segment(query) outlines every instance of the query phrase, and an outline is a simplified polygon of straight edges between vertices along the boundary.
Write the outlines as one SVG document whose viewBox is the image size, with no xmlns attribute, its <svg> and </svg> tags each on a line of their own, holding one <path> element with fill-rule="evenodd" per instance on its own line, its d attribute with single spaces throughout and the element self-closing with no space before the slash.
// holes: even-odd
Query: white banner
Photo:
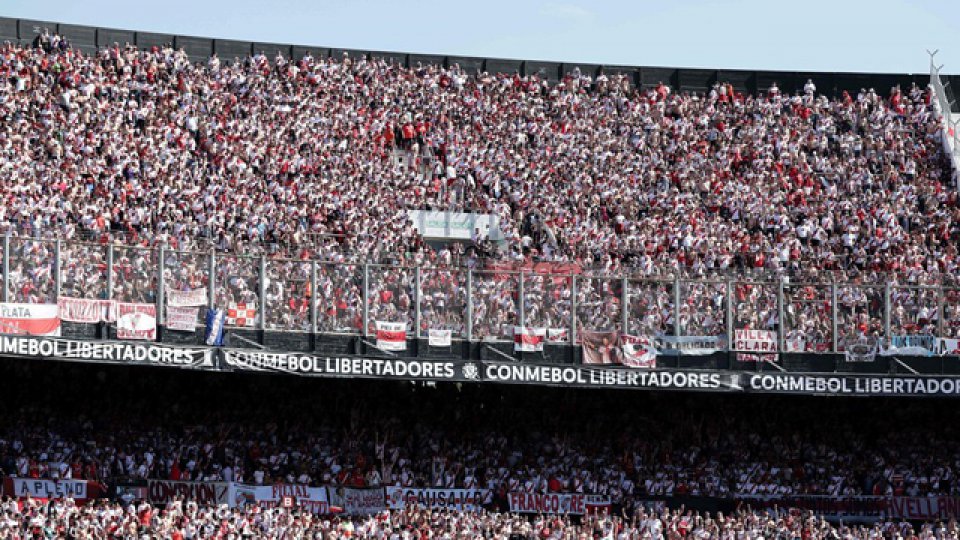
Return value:
<svg viewBox="0 0 960 540">
<path fill-rule="evenodd" d="M 549 328 L 547 331 L 547 343 L 565 343 L 569 341 L 569 330 L 565 328 Z"/>
<path fill-rule="evenodd" d="M 5 334 L 41 336 L 59 336 L 61 327 L 58 304 L 36 304 L 0 303 L 0 333 Z"/>
<path fill-rule="evenodd" d="M 156 304 L 124 303 L 117 302 L 117 338 L 122 339 L 135 339 L 152 340 L 156 339 Z"/>
<path fill-rule="evenodd" d="M 778 335 L 776 331 L 760 330 L 735 329 L 734 351 L 764 354 L 777 353 L 779 349 L 778 346 Z"/>
<path fill-rule="evenodd" d="M 605 496 L 574 493 L 538 493 L 510 492 L 509 497 L 510 511 L 518 513 L 531 513 L 561 515 L 565 514 L 574 515 L 582 515 L 603 508 L 610 508 L 611 500 Z"/>
<path fill-rule="evenodd" d="M 452 343 L 452 330 L 446 329 L 447 330 L 437 329 L 429 329 L 428 334 L 428 344 L 432 347 L 450 347 Z"/>
<path fill-rule="evenodd" d="M 645 337 L 624 335 L 620 336 L 622 347 L 622 364 L 629 367 L 638 368 L 651 368 L 656 367 L 657 352 L 653 340 Z"/>
<path fill-rule="evenodd" d="M 386 351 L 402 351 L 406 350 L 406 323 L 398 322 L 376 321 L 376 328 L 377 348 Z"/>
<path fill-rule="evenodd" d="M 461 213 L 441 211 L 410 210 L 406 213 L 420 235 L 429 238 L 471 240 L 477 228 L 481 234 L 493 241 L 503 240 L 503 235 L 499 225 L 499 217 L 494 214 Z"/>
<path fill-rule="evenodd" d="M 78 500 L 88 498 L 88 482 L 84 480 L 71 480 L 67 479 L 59 480 L 24 478 L 15 477 L 11 478 L 14 497 L 28 497 L 48 499 L 57 498 L 71 498 Z"/>
<path fill-rule="evenodd" d="M 265 507 L 280 506 L 284 499 L 288 500 L 295 506 L 315 514 L 325 514 L 330 513 L 330 506 L 326 487 L 312 487 L 303 485 L 281 484 L 261 486 L 244 484 L 231 484 L 232 492 L 229 503 L 233 506 L 257 505 Z"/>
<path fill-rule="evenodd" d="M 538 328 L 514 326 L 514 348 L 515 352 L 539 352 L 543 350 L 544 342 L 546 338 L 546 328 Z"/>
<path fill-rule="evenodd" d="M 487 495 L 487 489 L 453 489 L 431 488 L 409 488 L 392 486 L 385 489 L 387 507 L 396 510 L 403 509 L 408 506 L 426 508 L 441 508 L 465 511 L 475 511 L 481 508 Z"/>
<path fill-rule="evenodd" d="M 181 307 L 167 306 L 167 312 L 166 327 L 171 330 L 186 331 L 195 331 L 199 312 L 199 307 Z"/>
<path fill-rule="evenodd" d="M 116 302 L 111 300 L 85 299 L 78 298 L 60 297 L 58 303 L 61 320 L 78 323 L 93 324 L 101 322 L 112 322 L 116 321 Z"/>
<path fill-rule="evenodd" d="M 334 487 L 327 487 L 331 507 L 339 507 L 345 515 L 357 516 L 372 515 L 382 511 L 386 508 L 386 500 L 383 488 L 362 488 Z"/>
<path fill-rule="evenodd" d="M 198 307 L 207 305 L 208 297 L 208 289 L 204 287 L 188 291 L 179 291 L 169 290 L 165 291 L 166 295 L 167 305 L 175 307 Z"/>
</svg>

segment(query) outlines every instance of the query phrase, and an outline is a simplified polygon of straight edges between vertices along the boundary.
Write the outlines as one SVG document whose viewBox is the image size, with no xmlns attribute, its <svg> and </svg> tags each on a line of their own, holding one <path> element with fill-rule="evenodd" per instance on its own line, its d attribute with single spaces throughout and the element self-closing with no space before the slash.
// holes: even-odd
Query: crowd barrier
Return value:
<svg viewBox="0 0 960 540">
<path fill-rule="evenodd" d="M 376 337 L 387 324 L 399 334 L 398 340 L 420 340 L 450 348 L 454 342 L 513 343 L 519 329 L 541 329 L 536 337 L 548 345 L 574 345 L 599 332 L 659 340 L 658 351 L 670 348 L 687 355 L 727 351 L 762 357 L 763 353 L 843 354 L 858 357 L 862 347 L 874 347 L 879 355 L 930 356 L 956 353 L 960 336 L 960 289 L 955 284 L 915 285 L 884 283 L 798 282 L 782 277 L 775 281 L 751 277 L 657 279 L 624 275 L 594 275 L 572 264 L 542 263 L 519 266 L 492 263 L 483 268 L 394 266 L 373 264 L 350 264 L 207 253 L 3 236 L 2 303 L 13 306 L 59 304 L 64 321 L 92 323 L 101 321 L 100 309 L 119 309 L 118 318 L 135 311 L 154 317 L 160 329 L 188 340 L 210 307 L 226 310 L 226 326 L 238 331 Z M 714 341 L 705 352 L 692 350 L 686 341 Z"/>
<path fill-rule="evenodd" d="M 301 58 L 306 52 L 315 57 L 339 57 L 347 53 L 351 58 L 370 57 L 383 58 L 408 67 L 424 64 L 459 65 L 469 72 L 479 71 L 533 75 L 554 81 L 575 70 L 590 75 L 601 73 L 628 75 L 639 86 L 650 87 L 662 82 L 682 91 L 707 91 L 716 81 L 731 83 L 736 90 L 756 94 L 765 91 L 774 81 L 782 91 L 800 91 L 808 80 L 813 80 L 820 92 L 834 97 L 845 91 L 855 92 L 863 88 L 873 88 L 882 93 L 897 85 L 908 89 L 913 82 L 924 87 L 929 81 L 929 73 L 903 74 L 844 73 L 705 69 L 610 65 L 529 60 L 465 57 L 445 55 L 366 50 L 241 41 L 85 26 L 48 21 L 0 18 L 0 40 L 28 44 L 46 29 L 66 37 L 73 46 L 88 53 L 95 52 L 98 48 L 129 44 L 144 48 L 168 45 L 183 49 L 195 62 L 205 60 L 215 53 L 226 61 L 262 52 L 272 59 L 279 53 L 288 58 Z M 945 81 L 955 81 L 959 76 L 944 76 Z"/>
</svg>

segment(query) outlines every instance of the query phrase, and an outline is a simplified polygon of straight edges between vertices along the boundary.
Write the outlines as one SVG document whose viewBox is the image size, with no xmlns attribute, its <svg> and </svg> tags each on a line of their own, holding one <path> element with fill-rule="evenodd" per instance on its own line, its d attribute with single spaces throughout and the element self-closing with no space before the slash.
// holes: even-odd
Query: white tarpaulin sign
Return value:
<svg viewBox="0 0 960 540">
<path fill-rule="evenodd" d="M 465 240 L 470 240 L 477 229 L 491 240 L 495 241 L 502 240 L 503 236 L 499 224 L 499 217 L 493 214 L 462 213 L 441 211 L 410 210 L 406 213 L 421 236 L 431 238 Z"/>
<path fill-rule="evenodd" d="M 112 322 L 116 321 L 116 302 L 111 300 L 85 299 L 79 298 L 59 297 L 58 303 L 61 320 L 71 322 L 89 324 L 95 324 L 101 322 Z"/>
<path fill-rule="evenodd" d="M 581 515 L 592 512 L 598 509 L 609 508 L 611 504 L 610 497 L 577 493 L 538 493 L 510 492 L 509 497 L 510 511 L 518 513 L 531 513 L 561 515 L 565 514 L 574 515 Z"/>
<path fill-rule="evenodd" d="M 156 339 L 156 304 L 126 303 L 117 303 L 117 338 L 122 339 L 135 339 L 152 340 Z"/>
<path fill-rule="evenodd" d="M 199 313 L 199 307 L 181 307 L 167 306 L 167 312 L 166 327 L 171 330 L 186 331 L 195 331 L 197 320 Z"/>
<path fill-rule="evenodd" d="M 428 344 L 432 347 L 449 347 L 452 343 L 452 330 L 446 329 L 430 329 L 428 335 Z"/>
<path fill-rule="evenodd" d="M 315 514 L 326 514 L 330 512 L 330 506 L 326 487 L 314 487 L 303 485 L 285 484 L 265 485 L 231 484 L 232 495 L 229 502 L 233 506 L 257 505 L 265 507 L 271 507 L 280 506 L 282 501 L 286 499 L 290 501 L 292 505 Z"/>
<path fill-rule="evenodd" d="M 376 321 L 376 328 L 377 348 L 386 351 L 401 351 L 406 350 L 406 323 L 398 322 Z"/>
<path fill-rule="evenodd" d="M 59 309 L 57 304 L 36 304 L 0 303 L 0 333 L 7 334 L 41 336 L 59 336 L 61 325 L 59 315 Z"/>
<path fill-rule="evenodd" d="M 778 346 L 778 336 L 776 331 L 762 330 L 735 329 L 734 351 L 762 354 L 777 353 L 779 349 Z"/>
<path fill-rule="evenodd" d="M 481 508 L 487 495 L 487 489 L 454 489 L 432 488 L 415 488 L 393 486 L 385 488 L 387 508 L 398 510 L 408 507 L 433 508 L 441 508 L 465 511 L 473 511 Z"/>
<path fill-rule="evenodd" d="M 344 514 L 355 516 L 371 515 L 383 511 L 386 507 L 386 500 L 383 488 L 361 488 L 339 487 L 327 487 L 331 507 L 340 508 Z"/>
<path fill-rule="evenodd" d="M 546 328 L 538 328 L 514 326 L 514 348 L 515 352 L 536 352 L 543 351 L 543 347 L 546 336 Z"/>
<path fill-rule="evenodd" d="M 207 305 L 208 297 L 208 292 L 206 287 L 187 291 L 180 291 L 170 290 L 166 291 L 167 305 L 177 307 L 197 307 Z"/>
</svg>

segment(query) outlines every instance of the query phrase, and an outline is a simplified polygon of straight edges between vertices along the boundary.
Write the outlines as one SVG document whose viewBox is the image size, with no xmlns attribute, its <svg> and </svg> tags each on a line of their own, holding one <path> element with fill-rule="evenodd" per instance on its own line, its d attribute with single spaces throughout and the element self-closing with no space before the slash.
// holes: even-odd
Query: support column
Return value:
<svg viewBox="0 0 960 540">
<path fill-rule="evenodd" d="M 889 282 L 884 283 L 884 309 L 883 314 L 884 336 L 885 343 L 889 345 L 891 341 L 891 286 Z"/>
<path fill-rule="evenodd" d="M 726 284 L 726 320 L 727 342 L 727 349 L 732 350 L 732 346 L 734 339 L 734 292 L 733 281 L 727 277 Z"/>
<path fill-rule="evenodd" d="M 415 281 L 415 297 L 414 301 L 415 305 L 414 330 L 414 335 L 415 339 L 419 339 L 421 335 L 420 333 L 422 321 L 421 304 L 421 295 L 422 279 L 421 268 L 419 265 L 415 267 L 415 275 L 414 273 Z"/>
<path fill-rule="evenodd" d="M 571 302 L 570 325 L 570 336 L 571 344 L 574 345 L 577 343 L 577 282 L 578 278 L 575 274 L 571 276 Z"/>
<path fill-rule="evenodd" d="M 162 326 L 166 321 L 164 305 L 165 289 L 164 262 L 166 254 L 164 245 L 158 247 L 157 283 L 156 298 L 157 326 Z"/>
<path fill-rule="evenodd" d="M 310 303 L 309 309 L 311 333 L 316 334 L 318 333 L 318 303 L 319 299 L 317 287 L 317 279 L 318 265 L 316 260 L 311 260 L 310 281 L 310 288 L 311 294 L 309 299 Z"/>
<path fill-rule="evenodd" d="M 465 322 L 466 339 L 469 341 L 473 340 L 473 273 L 473 269 L 468 269 L 467 272 L 466 284 L 467 290 Z"/>
<path fill-rule="evenodd" d="M 680 281 L 679 277 L 674 278 L 673 297 L 674 331 L 674 336 L 678 337 L 681 335 L 680 312 Z"/>
<path fill-rule="evenodd" d="M 629 281 L 625 276 L 621 282 L 621 335 L 630 335 L 628 318 L 629 314 L 628 304 L 629 298 L 628 285 L 629 287 Z"/>
<path fill-rule="evenodd" d="M 54 244 L 54 299 L 59 300 L 62 289 L 62 251 L 61 240 L 57 238 Z"/>
<path fill-rule="evenodd" d="M 261 331 L 266 329 L 267 308 L 266 295 L 266 280 L 267 276 L 266 267 L 266 256 L 261 255 L 259 259 L 259 305 L 260 317 L 258 327 Z"/>
<path fill-rule="evenodd" d="M 362 321 L 363 328 L 361 332 L 361 336 L 367 336 L 369 327 L 369 264 L 365 263 L 363 267 L 363 298 Z"/>
<path fill-rule="evenodd" d="M 831 300 L 832 322 L 832 340 L 833 352 L 836 353 L 839 351 L 838 320 L 838 294 L 836 282 L 831 282 Z"/>
<path fill-rule="evenodd" d="M 525 280 L 523 271 L 520 271 L 519 275 L 518 296 L 518 323 L 521 328 L 525 328 Z"/>
<path fill-rule="evenodd" d="M 777 297 L 778 319 L 778 349 L 781 354 L 785 351 L 786 332 L 785 325 L 785 297 L 783 276 L 778 281 L 778 293 Z"/>
<path fill-rule="evenodd" d="M 208 258 L 207 279 L 208 309 L 214 309 L 216 302 L 216 256 L 215 251 L 211 249 Z"/>
<path fill-rule="evenodd" d="M 107 244 L 107 287 L 106 300 L 113 300 L 114 288 L 114 278 L 115 274 L 114 269 L 114 247 L 112 243 Z"/>
</svg>

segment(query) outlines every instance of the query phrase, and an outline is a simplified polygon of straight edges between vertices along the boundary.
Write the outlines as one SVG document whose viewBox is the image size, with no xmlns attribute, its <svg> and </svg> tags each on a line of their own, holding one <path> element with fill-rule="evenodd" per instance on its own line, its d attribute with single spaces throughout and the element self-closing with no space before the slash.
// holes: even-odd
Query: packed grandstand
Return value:
<svg viewBox="0 0 960 540">
<path fill-rule="evenodd" d="M 0 231 L 6 232 L 3 304 L 56 305 L 58 301 L 156 303 L 197 290 L 203 307 L 259 305 L 246 315 L 265 329 L 377 335 L 382 320 L 424 339 L 437 329 L 471 341 L 505 336 L 518 325 L 545 328 L 543 336 L 609 354 L 604 331 L 672 339 L 719 336 L 737 330 L 774 332 L 782 352 L 840 352 L 844 338 L 927 336 L 933 348 L 954 354 L 960 334 L 960 292 L 953 289 L 960 262 L 960 206 L 941 116 L 930 87 L 861 88 L 826 96 L 811 82 L 792 93 L 773 86 L 751 96 L 720 80 L 705 92 L 680 92 L 663 83 L 644 88 L 620 74 L 569 72 L 557 82 L 531 75 L 472 72 L 455 65 L 402 65 L 374 57 L 213 57 L 198 63 L 169 45 L 143 49 L 119 43 L 88 55 L 46 30 L 29 45 L 5 44 L 0 53 Z M 457 383 L 334 380 L 13 360 L 0 364 L 0 469 L 4 477 L 0 538 L 359 538 L 846 539 L 957 538 L 960 455 L 954 408 L 939 401 L 646 393 L 470 384 L 480 376 L 459 365 Z M 426 239 L 417 211 L 483 215 L 487 221 L 457 241 Z M 243 308 L 233 308 L 232 325 L 245 326 Z M 258 351 L 258 361 L 284 352 Z"/>
</svg>

